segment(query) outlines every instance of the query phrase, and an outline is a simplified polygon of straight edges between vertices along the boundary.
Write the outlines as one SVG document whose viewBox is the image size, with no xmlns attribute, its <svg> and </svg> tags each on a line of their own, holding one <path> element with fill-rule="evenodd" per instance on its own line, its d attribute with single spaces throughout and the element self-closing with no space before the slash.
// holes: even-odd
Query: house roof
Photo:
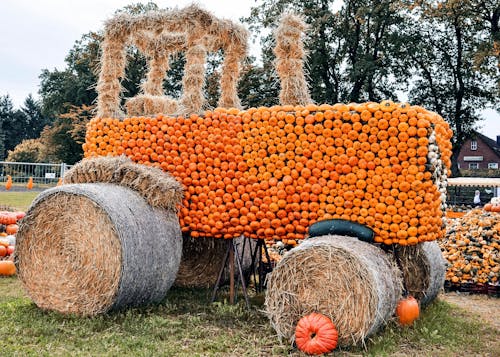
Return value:
<svg viewBox="0 0 500 357">
<path fill-rule="evenodd" d="M 474 135 L 474 136 L 481 139 L 499 158 L 500 156 L 500 146 L 498 145 L 497 144 L 496 140 L 491 139 L 484 135 L 476 131 L 475 130 Z"/>
</svg>

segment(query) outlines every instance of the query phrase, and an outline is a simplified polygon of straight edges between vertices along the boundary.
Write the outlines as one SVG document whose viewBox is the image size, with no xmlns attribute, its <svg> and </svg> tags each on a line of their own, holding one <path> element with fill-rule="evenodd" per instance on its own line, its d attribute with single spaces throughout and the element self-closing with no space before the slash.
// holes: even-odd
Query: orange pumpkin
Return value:
<svg viewBox="0 0 500 357">
<path fill-rule="evenodd" d="M 6 226 L 6 233 L 9 235 L 13 235 L 17 233 L 18 229 L 19 228 L 17 224 L 10 224 Z"/>
<path fill-rule="evenodd" d="M 301 318 L 296 326 L 295 337 L 295 341 L 298 349 L 308 354 L 317 355 L 330 352 L 337 347 L 338 333 L 336 328 L 332 321 L 327 316 L 317 313 L 312 313 Z"/>
<path fill-rule="evenodd" d="M 4 261 L 0 261 L 0 275 L 5 276 L 11 276 L 15 274 L 16 273 L 16 269 L 15 265 L 13 261 L 5 260 Z"/>
<path fill-rule="evenodd" d="M 407 298 L 400 300 L 397 306 L 396 310 L 396 314 L 401 325 L 411 325 L 419 316 L 420 311 L 418 302 L 413 296 L 408 296 Z"/>
<path fill-rule="evenodd" d="M 484 205 L 484 210 L 486 211 L 490 211 L 492 210 L 492 206 L 494 206 L 490 203 L 488 203 Z"/>
</svg>

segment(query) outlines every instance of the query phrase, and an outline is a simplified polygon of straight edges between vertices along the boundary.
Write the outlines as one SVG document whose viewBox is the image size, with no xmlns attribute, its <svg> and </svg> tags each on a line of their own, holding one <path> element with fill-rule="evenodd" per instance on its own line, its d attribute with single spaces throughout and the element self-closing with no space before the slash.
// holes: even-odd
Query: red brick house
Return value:
<svg viewBox="0 0 500 357">
<path fill-rule="evenodd" d="M 492 170 L 496 171 L 500 169 L 500 135 L 496 137 L 496 140 L 491 139 L 478 132 L 473 132 L 470 139 L 466 140 L 461 149 L 458 158 L 458 168 L 461 170 L 468 170 L 473 171 L 478 170 L 478 177 L 480 171 L 484 172 L 484 170 Z"/>
</svg>

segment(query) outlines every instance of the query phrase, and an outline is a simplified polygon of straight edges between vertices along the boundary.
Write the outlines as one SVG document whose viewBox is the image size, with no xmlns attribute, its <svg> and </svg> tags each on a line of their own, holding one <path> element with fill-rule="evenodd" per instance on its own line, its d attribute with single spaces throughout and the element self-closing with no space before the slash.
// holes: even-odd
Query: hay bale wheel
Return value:
<svg viewBox="0 0 500 357">
<path fill-rule="evenodd" d="M 377 247 L 350 237 L 332 235 L 308 239 L 285 255 L 268 278 L 268 285 L 265 304 L 267 314 L 279 337 L 293 342 L 295 327 L 300 318 L 312 312 L 317 312 L 328 316 L 337 327 L 339 335 L 338 340 L 340 346 L 356 345 L 375 332 L 393 315 L 397 302 L 401 295 L 402 287 L 400 273 L 390 256 Z"/>
<path fill-rule="evenodd" d="M 193 287 L 202 288 L 213 287 L 216 283 L 227 249 L 227 241 L 223 239 L 207 238 L 193 238 L 188 236 L 183 239 L 182 256 L 176 279 L 173 285 L 181 287 Z M 243 237 L 233 239 L 238 252 L 244 275 L 247 276 L 251 268 L 251 256 L 256 244 L 255 240 L 250 239 L 245 242 Z M 227 265 L 222 275 L 222 283 L 227 283 L 230 277 Z M 235 256 L 235 266 L 236 276 L 238 276 L 236 261 Z"/>
<path fill-rule="evenodd" d="M 439 246 L 436 241 L 422 243 L 415 246 L 397 246 L 394 250 L 395 257 L 402 272 L 404 286 L 409 295 L 414 296 L 419 302 L 421 306 L 425 306 L 434 300 L 443 288 L 444 284 L 446 269 L 446 263 Z"/>
<path fill-rule="evenodd" d="M 104 183 L 88 184 L 69 184 L 46 190 L 37 197 L 28 210 L 18 232 L 16 251 L 16 263 L 19 277 L 27 293 L 40 308 L 82 315 L 96 315 L 110 310 L 159 302 L 164 298 L 175 279 L 181 257 L 182 241 L 178 218 L 173 212 L 160 208 L 153 208 L 137 192 L 125 187 Z"/>
</svg>

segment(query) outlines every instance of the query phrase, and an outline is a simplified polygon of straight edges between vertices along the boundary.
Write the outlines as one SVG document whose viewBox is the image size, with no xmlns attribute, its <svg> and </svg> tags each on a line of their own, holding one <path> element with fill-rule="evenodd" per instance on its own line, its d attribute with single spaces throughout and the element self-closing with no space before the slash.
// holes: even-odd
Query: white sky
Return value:
<svg viewBox="0 0 500 357">
<path fill-rule="evenodd" d="M 39 75 L 43 69 L 65 69 L 64 59 L 76 41 L 85 33 L 102 29 L 104 21 L 112 16 L 114 11 L 131 3 L 147 3 L 147 0 L 0 0 L 0 95 L 9 94 L 16 107 L 20 107 L 29 93 L 38 98 Z M 219 17 L 235 20 L 250 14 L 250 8 L 256 4 L 257 0 L 205 0 L 197 2 L 203 7 Z M 482 112 L 485 118 L 479 131 L 494 140 L 500 133 L 500 115 L 491 108 Z M 193 0 L 156 0 L 155 3 L 161 8 L 178 6 L 182 7 L 193 2 Z M 251 54 L 259 55 L 259 44 L 251 44 Z"/>
</svg>

